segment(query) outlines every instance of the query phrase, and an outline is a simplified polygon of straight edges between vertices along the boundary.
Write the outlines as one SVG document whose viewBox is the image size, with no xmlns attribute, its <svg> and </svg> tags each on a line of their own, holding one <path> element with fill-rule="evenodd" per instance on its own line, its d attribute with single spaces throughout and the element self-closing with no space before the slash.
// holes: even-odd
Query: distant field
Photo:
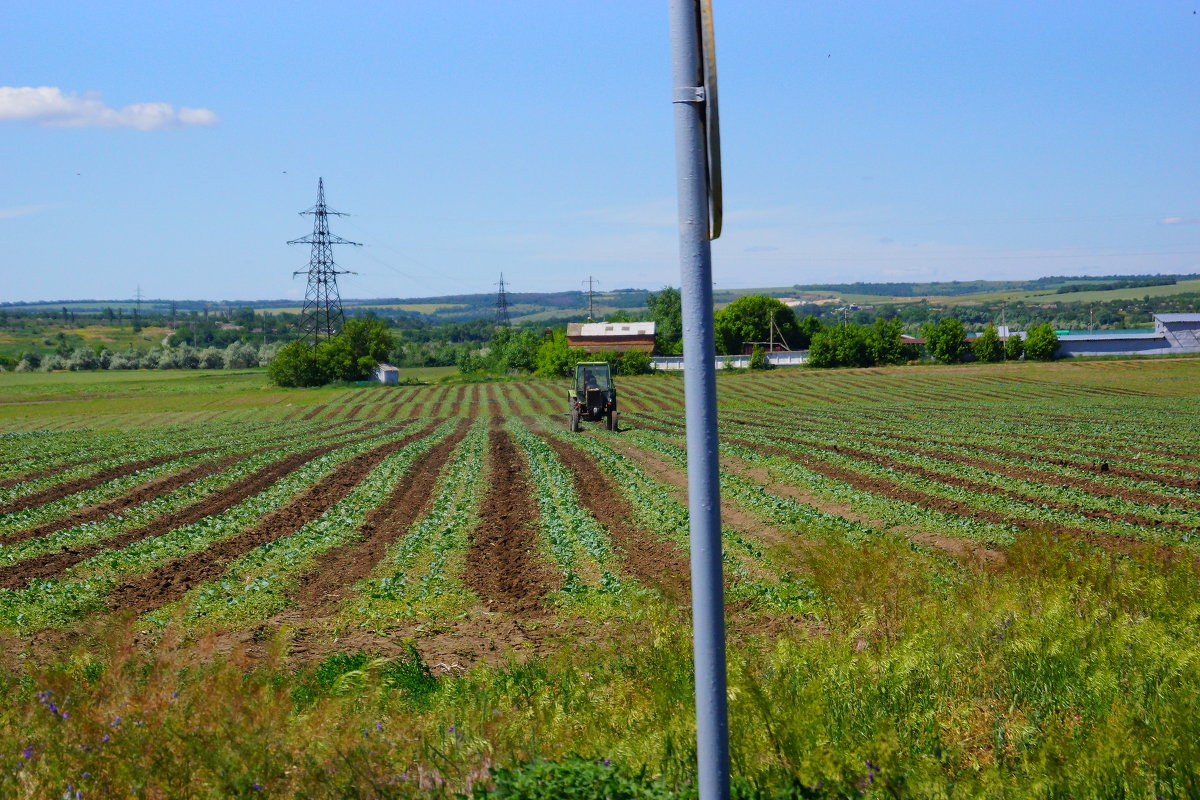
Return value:
<svg viewBox="0 0 1200 800">
<path fill-rule="evenodd" d="M 60 331 L 66 335 L 67 346 L 72 348 L 100 343 L 112 351 L 128 350 L 131 346 L 139 351 L 160 345 L 164 337 L 170 333 L 170 329 L 163 327 L 147 327 L 135 334 L 130 327 L 103 326 L 65 327 L 49 325 L 41 328 L 37 333 L 7 330 L 0 332 L 0 351 L 14 355 L 29 351 L 44 353 L 54 350 L 59 344 L 57 336 Z"/>
<path fill-rule="evenodd" d="M 1083 291 L 1061 294 L 1050 293 L 1030 294 L 1025 297 L 1026 301 L 1093 302 L 1139 299 L 1146 296 L 1155 297 L 1165 297 L 1177 294 L 1200 292 L 1200 280 L 1191 280 L 1169 285 L 1140 287 L 1103 291 Z"/>
</svg>

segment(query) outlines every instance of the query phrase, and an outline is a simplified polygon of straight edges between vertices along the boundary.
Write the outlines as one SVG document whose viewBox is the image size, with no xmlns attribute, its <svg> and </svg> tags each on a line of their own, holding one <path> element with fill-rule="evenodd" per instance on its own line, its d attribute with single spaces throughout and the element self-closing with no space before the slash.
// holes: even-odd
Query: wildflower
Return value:
<svg viewBox="0 0 1200 800">
<path fill-rule="evenodd" d="M 253 783 L 252 784 L 252 789 L 257 792 L 261 791 L 264 789 L 263 788 L 259 783 L 255 782 Z"/>
<path fill-rule="evenodd" d="M 377 721 L 376 724 L 376 730 L 382 733 L 383 727 L 382 721 Z"/>
<path fill-rule="evenodd" d="M 23 761 L 28 760 L 32 757 L 33 751 L 32 745 L 30 745 L 25 747 L 22 753 L 21 757 Z"/>
<path fill-rule="evenodd" d="M 101 742 L 102 743 L 106 743 L 110 740 L 110 736 L 106 734 L 102 737 Z"/>
</svg>

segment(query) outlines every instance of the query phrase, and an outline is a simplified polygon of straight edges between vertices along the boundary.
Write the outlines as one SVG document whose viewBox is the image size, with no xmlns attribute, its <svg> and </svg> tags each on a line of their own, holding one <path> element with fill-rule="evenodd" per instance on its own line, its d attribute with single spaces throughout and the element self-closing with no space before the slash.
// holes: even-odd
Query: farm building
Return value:
<svg viewBox="0 0 1200 800">
<path fill-rule="evenodd" d="M 385 384 L 398 384 L 399 380 L 399 369 L 393 365 L 387 364 L 379 364 L 372 373 L 370 380 L 374 382 Z"/>
<path fill-rule="evenodd" d="M 1200 314 L 1156 314 L 1154 330 L 1121 331 L 1106 333 L 1071 333 L 1059 335 L 1059 357 L 1117 355 L 1163 355 L 1200 353 Z"/>
<path fill-rule="evenodd" d="M 624 352 L 632 350 L 653 353 L 655 340 L 655 322 L 575 323 L 568 323 L 567 339 L 569 347 L 585 349 L 589 352 L 608 351 Z"/>
</svg>

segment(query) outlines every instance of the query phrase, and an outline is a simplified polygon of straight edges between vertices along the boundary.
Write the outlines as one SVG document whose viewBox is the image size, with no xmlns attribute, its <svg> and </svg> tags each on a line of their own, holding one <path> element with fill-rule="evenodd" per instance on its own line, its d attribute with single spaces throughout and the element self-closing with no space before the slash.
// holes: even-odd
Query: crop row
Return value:
<svg viewBox="0 0 1200 800">
<path fill-rule="evenodd" d="M 551 434 L 584 449 L 614 481 L 633 508 L 637 524 L 650 533 L 674 542 L 684 554 L 690 549 L 689 514 L 686 505 L 674 498 L 671 487 L 650 477 L 637 462 L 594 433 L 568 438 L 565 433 L 555 430 Z M 771 559 L 762 545 L 746 534 L 726 524 L 722 526 L 723 560 L 727 578 L 729 600 L 747 600 L 759 608 L 800 614 L 815 613 L 815 593 L 802 577 Z"/>
<path fill-rule="evenodd" d="M 349 459 L 387 442 L 403 438 L 420 430 L 426 423 L 417 422 L 399 431 L 368 441 L 355 442 L 315 458 L 262 491 L 221 513 L 174 529 L 163 535 L 139 541 L 121 549 L 103 552 L 69 569 L 59 578 L 33 581 L 25 590 L 0 590 L 0 627 L 20 629 L 62 624 L 103 605 L 104 599 L 122 578 L 147 572 L 174 559 L 202 551 L 214 543 L 230 538 L 251 527 L 262 516 L 284 505 L 301 491 L 319 481 Z"/>
<path fill-rule="evenodd" d="M 231 562 L 221 579 L 193 588 L 179 604 L 185 622 L 194 626 L 231 626 L 263 619 L 284 609 L 289 601 L 289 592 L 297 575 L 312 569 L 321 554 L 356 537 L 369 511 L 383 504 L 397 482 L 417 459 L 451 434 L 459 423 L 449 419 L 429 435 L 411 443 L 383 460 L 345 497 L 316 518 L 292 533 L 259 546 Z M 160 622 L 169 619 L 176 611 L 168 606 L 155 615 Z"/>
<path fill-rule="evenodd" d="M 434 500 L 427 514 L 414 523 L 402 538 L 394 545 L 369 578 L 360 583 L 344 611 L 347 623 L 382 630 L 402 618 L 442 619 L 464 611 L 478 599 L 462 584 L 470 532 L 478 522 L 478 506 L 484 488 L 488 433 L 486 419 L 481 418 L 472 425 L 471 430 L 451 455 L 448 468 L 434 490 Z"/>
<path fill-rule="evenodd" d="M 47 535 L 7 545 L 0 544 L 0 564 L 10 564 L 46 553 L 98 544 L 112 537 L 141 527 L 164 515 L 189 507 L 215 492 L 242 481 L 258 471 L 291 455 L 302 452 L 312 447 L 312 441 L 297 441 L 286 446 L 272 449 L 249 456 L 222 470 L 211 473 L 168 492 L 95 521 L 91 521 L 56 531 Z M 345 433 L 326 440 L 329 445 L 352 439 L 353 434 Z"/>
<path fill-rule="evenodd" d="M 538 523 L 541 536 L 548 546 L 549 553 L 564 579 L 562 592 L 574 601 L 584 602 L 597 593 L 604 595 L 620 595 L 625 588 L 617 573 L 617 568 L 608 533 L 592 514 L 582 507 L 574 487 L 572 475 L 557 458 L 552 448 L 540 437 L 532 433 L 517 419 L 510 419 L 508 426 L 528 462 L 535 503 L 539 509 Z"/>
</svg>

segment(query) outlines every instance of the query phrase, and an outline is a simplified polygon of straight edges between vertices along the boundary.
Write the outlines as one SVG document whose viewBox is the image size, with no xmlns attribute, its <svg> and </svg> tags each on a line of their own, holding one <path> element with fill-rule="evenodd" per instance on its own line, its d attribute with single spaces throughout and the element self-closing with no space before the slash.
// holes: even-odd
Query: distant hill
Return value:
<svg viewBox="0 0 1200 800">
<path fill-rule="evenodd" d="M 911 282 L 868 282 L 813 284 L 797 284 L 789 286 L 714 290 L 714 302 L 719 308 L 747 294 L 763 294 L 793 300 L 793 304 L 808 310 L 837 304 L 894 305 L 922 302 L 943 306 L 982 305 L 1006 301 L 1078 303 L 1175 296 L 1200 292 L 1200 274 L 1160 275 L 1048 276 L 1032 280 Z M 424 297 L 343 299 L 345 309 L 372 310 L 383 316 L 407 316 L 430 322 L 459 322 L 490 317 L 495 313 L 496 299 L 494 292 Z M 584 319 L 588 312 L 588 293 L 576 290 L 561 292 L 512 292 L 507 295 L 510 319 L 514 322 L 548 323 Z M 196 300 L 143 299 L 140 306 L 142 313 L 169 314 L 173 305 L 177 312 L 218 312 L 249 308 L 268 313 L 299 313 L 303 304 L 295 300 L 200 301 Z M 130 315 L 137 304 L 133 299 L 109 300 L 67 300 L 31 303 L 0 303 L 0 310 L 58 312 L 64 308 L 77 314 L 99 314 L 110 308 Z M 645 308 L 647 289 L 622 289 L 593 293 L 593 316 L 601 319 L 619 310 L 635 315 Z"/>
</svg>

